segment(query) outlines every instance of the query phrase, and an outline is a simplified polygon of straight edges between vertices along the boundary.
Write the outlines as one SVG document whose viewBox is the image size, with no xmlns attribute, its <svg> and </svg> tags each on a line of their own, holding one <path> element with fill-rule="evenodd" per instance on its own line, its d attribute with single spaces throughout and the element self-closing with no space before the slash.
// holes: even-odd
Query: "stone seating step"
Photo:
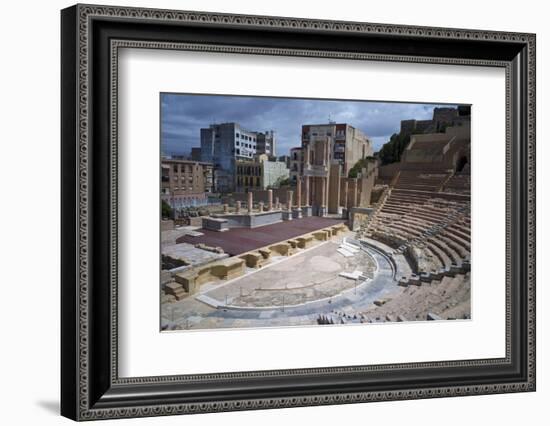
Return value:
<svg viewBox="0 0 550 426">
<path fill-rule="evenodd" d="M 356 254 L 355 253 L 348 250 L 344 248 L 341 247 L 336 250 L 345 257 L 352 257 Z"/>
</svg>

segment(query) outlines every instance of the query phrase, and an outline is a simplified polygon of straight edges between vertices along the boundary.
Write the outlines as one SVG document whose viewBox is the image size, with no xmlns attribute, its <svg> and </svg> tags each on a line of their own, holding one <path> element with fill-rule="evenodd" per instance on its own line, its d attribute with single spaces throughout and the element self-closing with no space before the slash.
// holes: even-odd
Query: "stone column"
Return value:
<svg viewBox="0 0 550 426">
<path fill-rule="evenodd" d="M 292 206 L 293 191 L 287 191 L 287 203 L 288 211 L 291 212 Z"/>
<path fill-rule="evenodd" d="M 325 207 L 326 207 L 327 201 L 327 183 L 328 179 L 327 177 L 323 177 L 322 180 L 322 206 Z"/>
<path fill-rule="evenodd" d="M 347 210 L 348 208 L 348 193 L 349 185 L 348 180 L 345 180 L 344 183 L 344 203 L 343 208 L 344 206 Z"/>
<path fill-rule="evenodd" d="M 349 206 L 349 208 L 356 207 L 357 205 L 357 178 L 356 178 L 351 181 L 352 182 L 351 197 L 351 202 Z"/>
<path fill-rule="evenodd" d="M 300 209 L 302 204 L 301 195 L 302 177 L 298 176 L 297 179 L 296 201 L 297 208 Z"/>
<path fill-rule="evenodd" d="M 305 205 L 308 206 L 310 205 L 310 178 L 309 176 L 305 176 Z"/>
<path fill-rule="evenodd" d="M 268 211 L 272 211 L 273 209 L 273 192 L 270 188 L 268 191 Z"/>
<path fill-rule="evenodd" d="M 280 204 L 279 206 L 280 202 L 279 197 L 276 197 L 275 200 L 275 207 L 277 210 L 280 209 Z"/>
<path fill-rule="evenodd" d="M 241 207 L 241 201 L 237 201 L 236 204 L 236 212 L 237 214 L 240 213 Z"/>
<path fill-rule="evenodd" d="M 301 196 L 302 190 L 302 184 L 303 180 L 301 176 L 298 176 L 297 179 L 296 200 L 296 207 L 293 211 L 292 214 L 293 214 L 293 218 L 297 219 L 301 219 L 303 217 L 302 210 L 302 200 Z"/>
<path fill-rule="evenodd" d="M 251 191 L 249 192 L 248 193 L 248 213 L 252 213 L 253 207 L 253 195 Z"/>
</svg>

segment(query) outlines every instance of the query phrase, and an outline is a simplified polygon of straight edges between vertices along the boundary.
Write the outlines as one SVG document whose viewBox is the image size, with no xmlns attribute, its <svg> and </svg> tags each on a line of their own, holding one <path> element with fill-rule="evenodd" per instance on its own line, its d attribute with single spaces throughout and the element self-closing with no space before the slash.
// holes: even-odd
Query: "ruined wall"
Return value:
<svg viewBox="0 0 550 426">
<path fill-rule="evenodd" d="M 401 163 L 397 162 L 399 163 L 394 163 L 378 167 L 378 177 L 382 179 L 391 179 L 400 168 L 401 167 Z"/>
<path fill-rule="evenodd" d="M 340 188 L 341 190 L 340 179 L 341 181 L 340 175 L 342 167 L 340 164 L 330 164 L 330 173 L 328 193 L 328 213 L 339 213 L 340 199 Z"/>
<path fill-rule="evenodd" d="M 360 190 L 359 205 L 357 206 L 363 207 L 368 207 L 371 203 L 371 196 L 372 190 L 374 186 L 375 180 L 375 175 L 373 167 L 369 164 L 369 168 L 363 169 L 361 176 L 359 180 Z"/>
</svg>

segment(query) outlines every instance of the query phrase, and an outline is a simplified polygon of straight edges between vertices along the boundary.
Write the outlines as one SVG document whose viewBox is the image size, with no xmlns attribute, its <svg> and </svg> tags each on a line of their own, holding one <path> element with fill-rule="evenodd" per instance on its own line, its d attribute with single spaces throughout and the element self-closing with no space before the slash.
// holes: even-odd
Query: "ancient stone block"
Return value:
<svg viewBox="0 0 550 426">
<path fill-rule="evenodd" d="M 281 256 L 288 256 L 291 254 L 292 246 L 288 243 L 279 243 L 281 244 L 276 244 L 268 247 L 272 253 L 275 253 Z"/>
<path fill-rule="evenodd" d="M 262 255 L 258 252 L 254 252 L 250 253 L 247 253 L 240 256 L 239 257 L 239 258 L 244 260 L 246 264 L 247 267 L 252 268 L 257 268 L 261 267 L 264 259 Z"/>
<path fill-rule="evenodd" d="M 314 237 L 311 235 L 305 235 L 307 236 L 300 237 L 296 239 L 298 242 L 298 247 L 302 249 L 303 249 L 310 247 L 313 243 L 314 241 Z"/>
<path fill-rule="evenodd" d="M 262 256 L 265 259 L 269 259 L 271 255 L 271 251 L 269 249 L 265 249 L 259 249 L 258 251 Z"/>
</svg>

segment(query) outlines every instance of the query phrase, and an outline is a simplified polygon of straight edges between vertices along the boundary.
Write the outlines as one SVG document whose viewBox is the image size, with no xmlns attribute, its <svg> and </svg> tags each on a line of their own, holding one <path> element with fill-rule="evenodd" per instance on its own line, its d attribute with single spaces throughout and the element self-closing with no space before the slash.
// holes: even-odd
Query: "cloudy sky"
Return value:
<svg viewBox="0 0 550 426">
<path fill-rule="evenodd" d="M 258 131 L 275 130 L 277 145 L 277 155 L 287 155 L 291 147 L 301 146 L 301 125 L 306 124 L 318 124 L 327 123 L 329 119 L 338 123 L 348 123 L 366 133 L 373 140 L 375 152 L 386 142 L 392 134 L 398 132 L 401 120 L 414 118 L 419 120 L 431 118 L 434 106 L 456 106 L 448 105 L 353 101 L 334 101 L 306 99 L 272 98 L 209 95 L 161 94 L 161 136 L 162 150 L 165 155 L 188 155 L 192 147 L 200 147 L 200 128 L 207 127 L 213 123 L 236 122 L 249 131 Z"/>
</svg>

